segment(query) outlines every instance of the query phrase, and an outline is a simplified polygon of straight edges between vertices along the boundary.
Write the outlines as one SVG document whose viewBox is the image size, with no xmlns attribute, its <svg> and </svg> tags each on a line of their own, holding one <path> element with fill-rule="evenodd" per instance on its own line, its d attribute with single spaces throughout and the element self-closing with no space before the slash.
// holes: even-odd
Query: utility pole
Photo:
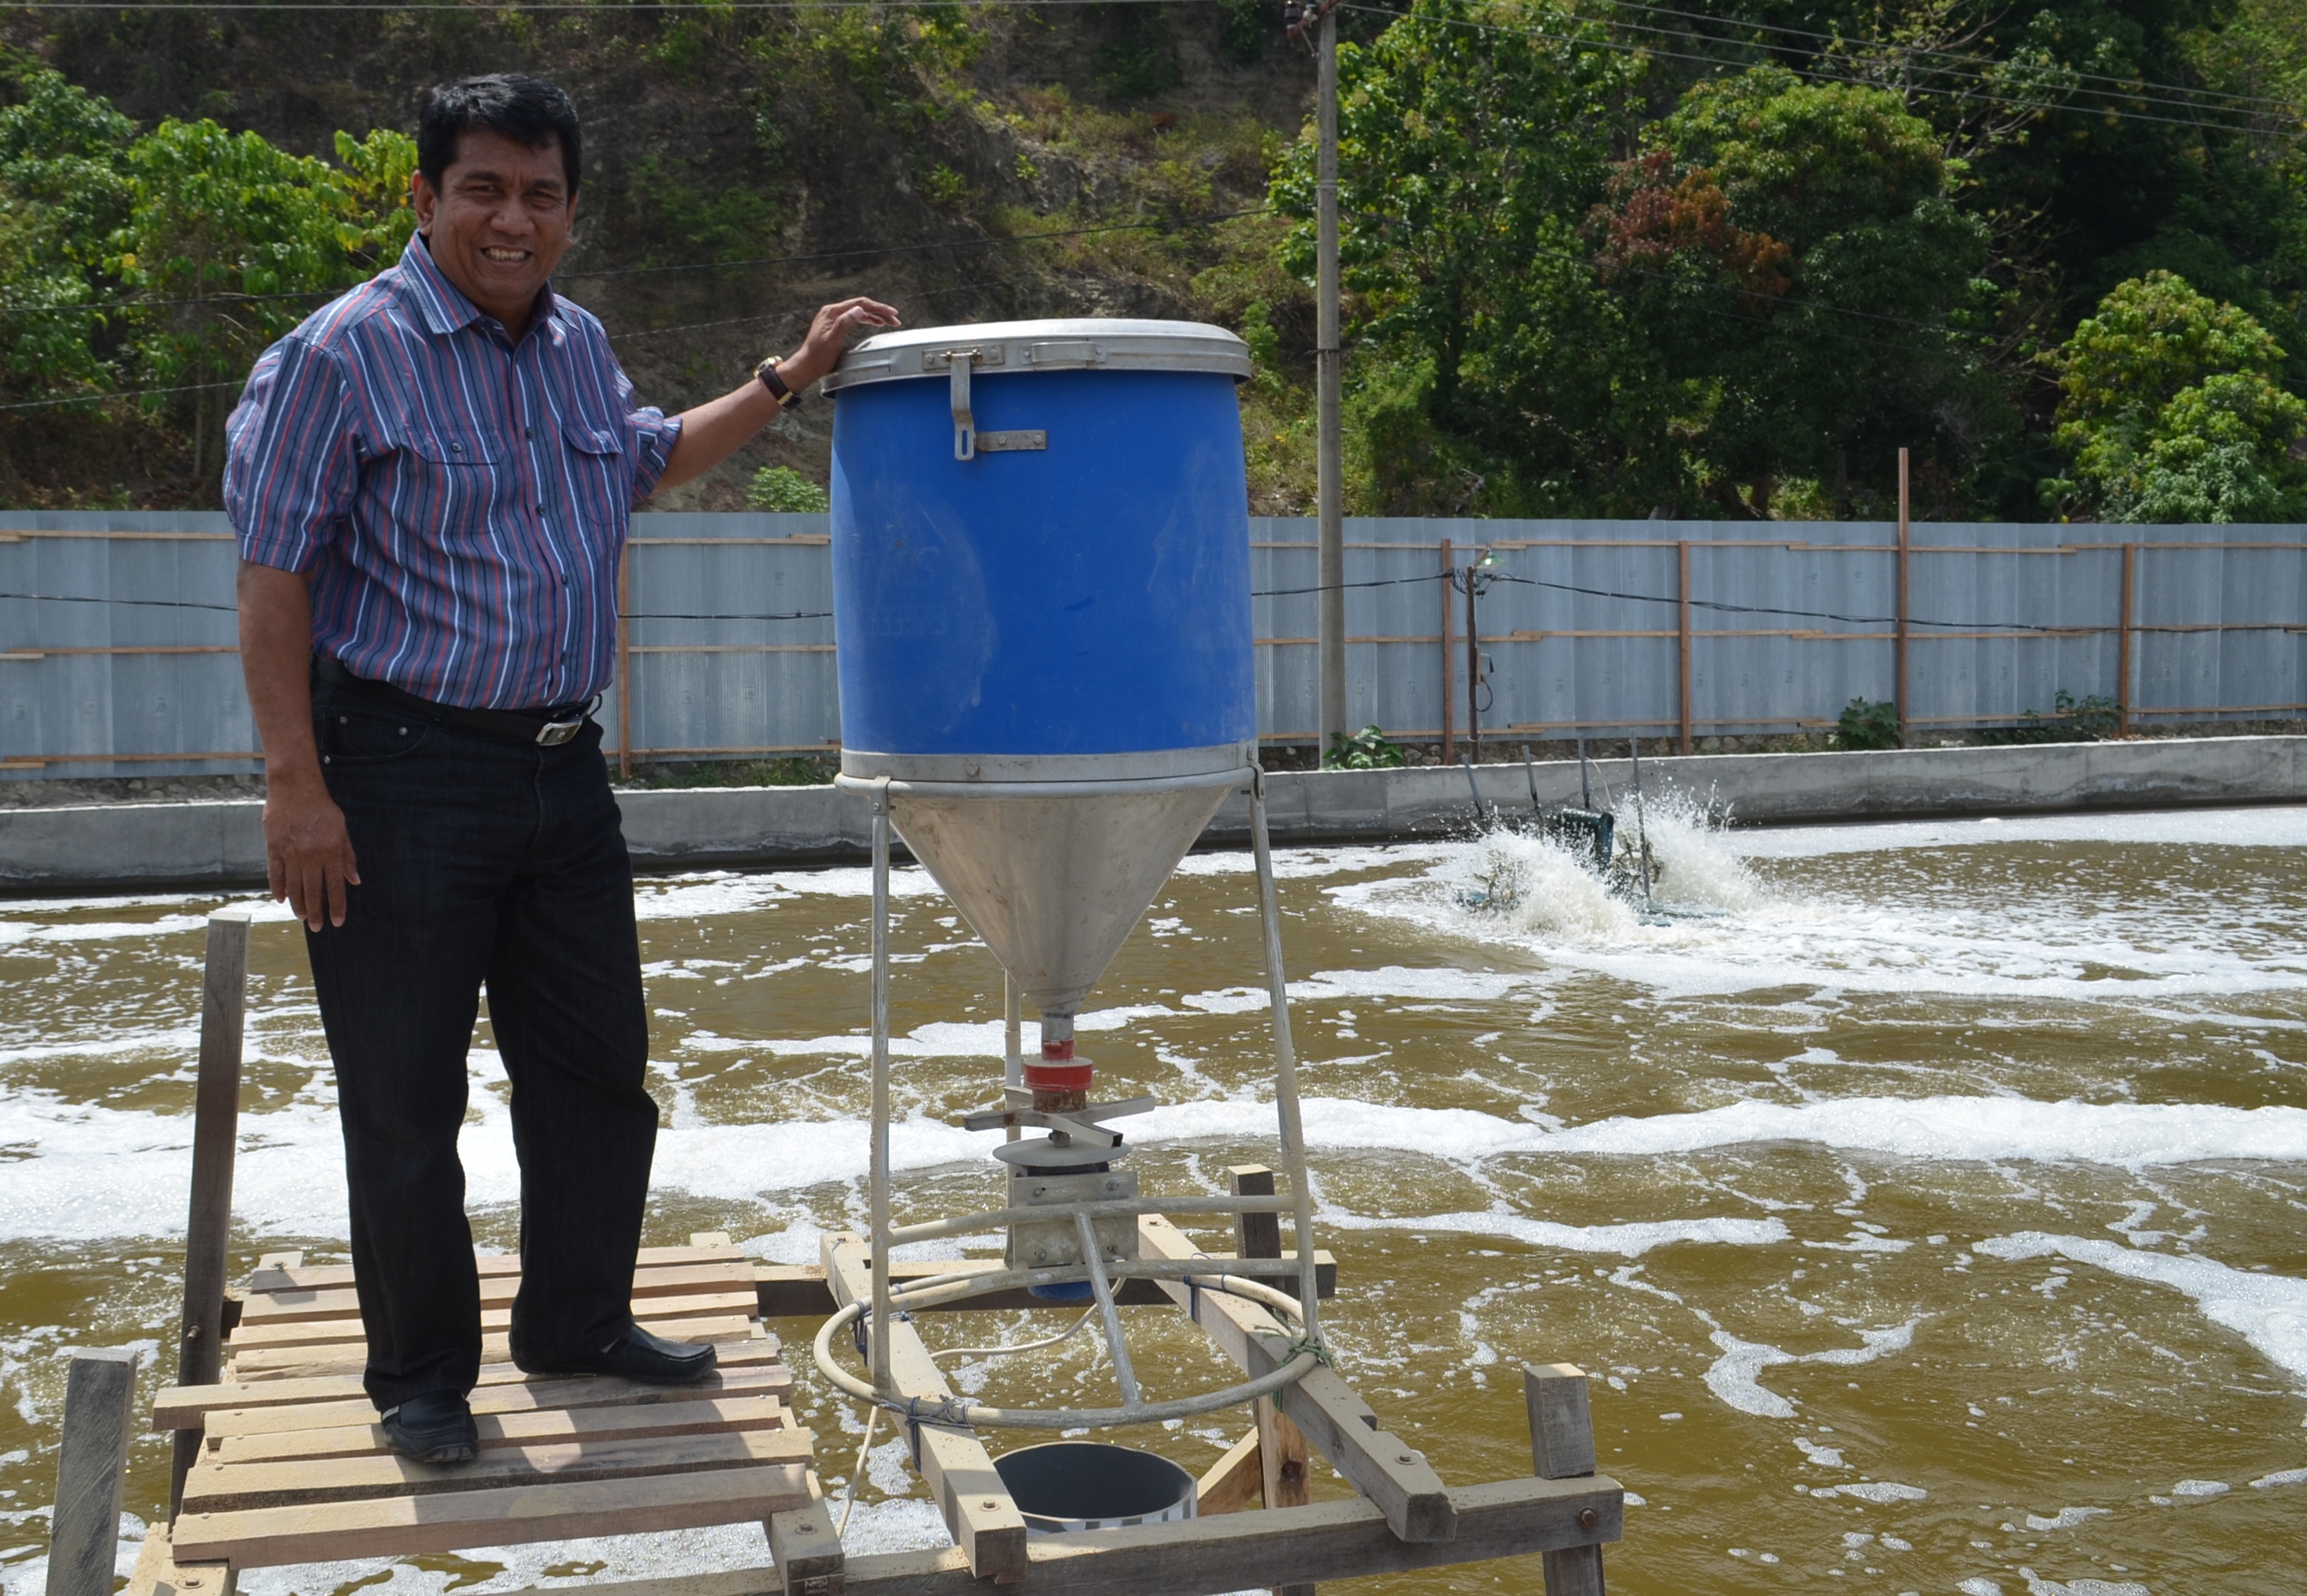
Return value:
<svg viewBox="0 0 2307 1596">
<path fill-rule="evenodd" d="M 1322 748 L 1326 751 L 1333 737 L 1347 734 L 1342 479 L 1342 395 L 1337 158 L 1336 0 L 1304 4 L 1294 2 L 1284 9 L 1291 37 L 1302 39 L 1308 25 L 1317 23 L 1317 337 L 1316 357 L 1317 442 L 1318 721 Z"/>
</svg>

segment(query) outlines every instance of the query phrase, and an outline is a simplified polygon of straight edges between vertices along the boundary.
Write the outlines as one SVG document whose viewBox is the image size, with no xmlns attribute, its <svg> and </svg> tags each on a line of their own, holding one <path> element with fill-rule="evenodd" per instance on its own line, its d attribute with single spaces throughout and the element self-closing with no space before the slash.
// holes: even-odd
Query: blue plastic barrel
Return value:
<svg viewBox="0 0 2307 1596">
<path fill-rule="evenodd" d="M 910 330 L 872 338 L 849 352 L 827 384 L 836 396 L 831 490 L 836 625 L 844 749 L 882 755 L 1080 756 L 1240 745 L 1256 738 L 1246 478 L 1235 383 L 1249 371 L 1245 346 L 1224 330 L 1187 322 L 1077 320 Z"/>
</svg>

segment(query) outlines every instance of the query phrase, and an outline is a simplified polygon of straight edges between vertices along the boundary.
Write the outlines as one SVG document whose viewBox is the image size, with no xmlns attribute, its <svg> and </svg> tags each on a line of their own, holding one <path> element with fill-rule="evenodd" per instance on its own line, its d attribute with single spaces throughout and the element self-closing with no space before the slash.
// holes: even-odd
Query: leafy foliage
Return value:
<svg viewBox="0 0 2307 1596">
<path fill-rule="evenodd" d="M 1992 745 L 2025 745 L 2106 741 L 2117 735 L 2123 711 L 2120 701 L 2105 695 L 2088 695 L 2079 699 L 2063 687 L 2055 692 L 2054 711 L 2047 716 L 2032 708 L 2025 712 L 2018 725 L 1989 732 L 1983 740 Z"/>
<path fill-rule="evenodd" d="M 2307 403 L 2277 384 L 2285 352 L 2252 317 L 2232 305 L 2213 302 L 2171 272 L 2158 270 L 2117 287 L 2076 330 L 2061 352 L 2057 442 L 2072 457 L 2074 476 L 2045 483 L 2051 502 L 2079 501 L 2108 519 L 2123 521 L 2222 522 L 2282 519 L 2300 513 L 2302 477 L 2290 450 L 2307 428 Z"/>
<path fill-rule="evenodd" d="M 1871 700 L 1860 696 L 1852 699 L 1840 714 L 1832 738 L 1834 747 L 1844 751 L 1896 750 L 1903 746 L 1898 709 L 1895 702 Z"/>
<path fill-rule="evenodd" d="M 756 471 L 747 489 L 747 502 L 752 509 L 764 511 L 798 513 L 823 512 L 829 510 L 829 496 L 826 490 L 787 466 L 767 466 Z"/>
<path fill-rule="evenodd" d="M 1373 724 L 1350 737 L 1342 733 L 1333 734 L 1329 749 L 1323 754 L 1323 768 L 1359 770 L 1403 768 L 1407 760 L 1403 751 L 1386 738 L 1380 727 Z"/>
</svg>

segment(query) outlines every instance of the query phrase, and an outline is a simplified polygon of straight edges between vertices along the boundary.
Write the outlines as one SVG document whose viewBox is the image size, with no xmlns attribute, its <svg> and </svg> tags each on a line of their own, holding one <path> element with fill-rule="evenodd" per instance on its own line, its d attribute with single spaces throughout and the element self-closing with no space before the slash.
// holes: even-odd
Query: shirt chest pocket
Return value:
<svg viewBox="0 0 2307 1596">
<path fill-rule="evenodd" d="M 452 547 L 488 536 L 491 517 L 498 510 L 501 449 L 493 440 L 477 431 L 422 424 L 410 425 L 404 435 L 402 485 L 396 494 L 404 515 L 428 528 L 428 535 Z"/>
<path fill-rule="evenodd" d="M 598 528 L 615 528 L 623 524 L 630 505 L 631 472 L 622 433 L 615 429 L 596 427 L 578 419 L 563 422 L 564 459 L 572 505 L 584 521 Z"/>
</svg>

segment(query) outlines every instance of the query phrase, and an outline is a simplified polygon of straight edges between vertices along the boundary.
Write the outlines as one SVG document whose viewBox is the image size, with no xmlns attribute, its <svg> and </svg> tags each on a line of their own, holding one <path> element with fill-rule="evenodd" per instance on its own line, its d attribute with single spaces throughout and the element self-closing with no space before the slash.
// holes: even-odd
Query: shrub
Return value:
<svg viewBox="0 0 2307 1596">
<path fill-rule="evenodd" d="M 761 467 L 755 474 L 747 491 L 748 503 L 757 511 L 800 513 L 825 512 L 829 510 L 829 496 L 826 490 L 787 466 Z"/>
<path fill-rule="evenodd" d="M 1898 708 L 1894 702 L 1869 700 L 1862 696 L 1852 699 L 1840 714 L 1832 739 L 1834 747 L 1845 751 L 1870 751 L 1896 749 L 1902 746 Z"/>
<path fill-rule="evenodd" d="M 1994 745 L 2024 745 L 2105 741 L 2116 735 L 2123 711 L 2119 700 L 2105 695 L 2087 695 L 2079 700 L 2063 687 L 2055 694 L 2054 710 L 2048 716 L 2031 708 L 2024 713 L 2018 725 L 1989 732 L 1985 741 Z"/>
<path fill-rule="evenodd" d="M 1350 738 L 1342 734 L 1333 734 L 1331 746 L 1323 758 L 1323 768 L 1334 769 L 1372 769 L 1402 768 L 1407 763 L 1403 751 L 1386 739 L 1379 726 L 1372 724 Z"/>
</svg>

